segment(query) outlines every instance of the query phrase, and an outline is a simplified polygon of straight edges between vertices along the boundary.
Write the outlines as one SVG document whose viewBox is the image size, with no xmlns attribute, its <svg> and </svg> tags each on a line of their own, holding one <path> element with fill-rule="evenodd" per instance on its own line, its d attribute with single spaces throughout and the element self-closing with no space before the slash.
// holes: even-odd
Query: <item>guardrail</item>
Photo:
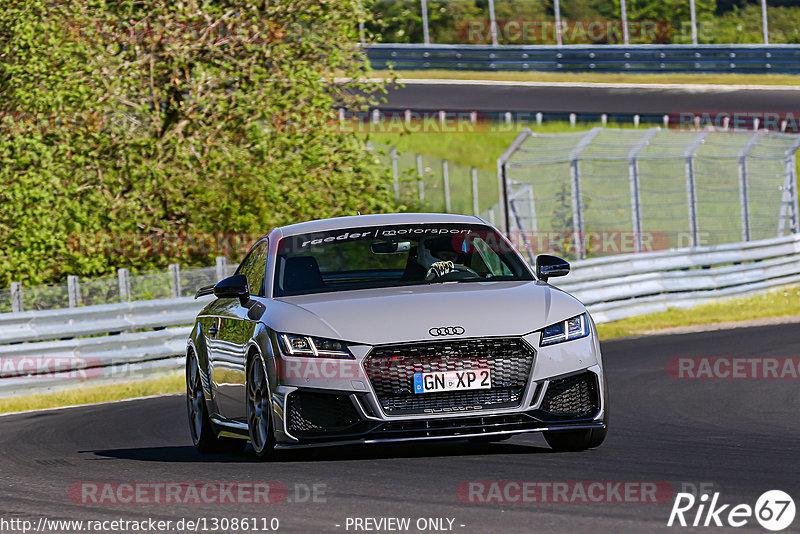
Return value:
<svg viewBox="0 0 800 534">
<path fill-rule="evenodd" d="M 195 316 L 211 297 L 198 300 L 188 298 L 166 299 L 42 311 L 0 314 L 0 397 L 57 390 L 89 384 L 101 384 L 143 379 L 182 368 L 186 339 Z M 574 262 L 572 271 L 567 277 L 553 281 L 561 288 L 584 301 L 598 324 L 635 315 L 665 310 L 669 307 L 685 308 L 724 297 L 746 295 L 778 287 L 800 283 L 800 234 L 760 241 L 596 258 Z"/>
<path fill-rule="evenodd" d="M 562 46 L 538 45 L 460 45 L 372 44 L 365 49 L 373 68 L 385 68 L 390 64 L 397 70 L 434 69 L 459 70 L 581 72 L 636 72 L 645 73 L 668 72 L 733 73 L 800 73 L 800 46 L 796 45 L 566 45 Z"/>
<path fill-rule="evenodd" d="M 601 323 L 617 320 L 636 315 L 665 311 L 669 308 L 687 308 L 722 298 L 752 294 L 783 286 L 800 283 L 800 234 L 758 241 L 636 254 L 618 255 L 575 262 L 573 271 L 561 281 L 553 281 L 562 289 L 575 295 L 586 304 L 596 322 Z"/>
</svg>

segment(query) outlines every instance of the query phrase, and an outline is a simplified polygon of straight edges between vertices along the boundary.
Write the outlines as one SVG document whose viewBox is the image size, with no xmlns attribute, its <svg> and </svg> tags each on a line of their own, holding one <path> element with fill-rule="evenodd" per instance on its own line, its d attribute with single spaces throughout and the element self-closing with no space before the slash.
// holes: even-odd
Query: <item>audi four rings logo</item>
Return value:
<svg viewBox="0 0 800 534">
<path fill-rule="evenodd" d="M 432 336 L 450 336 L 461 335 L 465 333 L 465 329 L 460 326 L 454 326 L 450 327 L 445 327 L 431 328 L 428 333 Z"/>
</svg>

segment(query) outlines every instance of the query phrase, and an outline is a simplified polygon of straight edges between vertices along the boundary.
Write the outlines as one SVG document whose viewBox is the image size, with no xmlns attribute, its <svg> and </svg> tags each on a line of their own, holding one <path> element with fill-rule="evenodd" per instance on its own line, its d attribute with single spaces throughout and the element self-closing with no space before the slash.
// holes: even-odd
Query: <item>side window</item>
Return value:
<svg viewBox="0 0 800 534">
<path fill-rule="evenodd" d="M 247 277 L 249 289 L 251 294 L 261 294 L 261 288 L 265 273 L 266 264 L 268 249 L 268 243 L 266 239 L 257 245 L 247 256 L 237 270 L 237 274 L 243 274 Z"/>
<path fill-rule="evenodd" d="M 479 237 L 475 237 L 473 241 L 473 245 L 484 265 L 486 269 L 474 269 L 478 272 L 488 270 L 488 273 L 494 276 L 507 276 L 513 274 L 498 254 L 493 250 L 489 244 Z"/>
</svg>

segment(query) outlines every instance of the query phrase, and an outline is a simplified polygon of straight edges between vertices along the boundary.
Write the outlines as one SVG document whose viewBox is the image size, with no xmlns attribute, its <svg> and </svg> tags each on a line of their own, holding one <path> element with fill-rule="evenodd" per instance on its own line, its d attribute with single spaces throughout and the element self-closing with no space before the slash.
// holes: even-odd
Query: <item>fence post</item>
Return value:
<svg viewBox="0 0 800 534">
<path fill-rule="evenodd" d="M 563 45 L 562 28 L 562 22 L 560 10 L 560 0 L 554 0 L 554 15 L 555 19 L 556 39 L 556 43 L 559 48 Z"/>
<path fill-rule="evenodd" d="M 130 282 L 129 269 L 125 268 L 119 268 L 118 271 L 118 284 L 120 299 L 120 301 L 127 301 L 131 300 L 131 291 Z"/>
<path fill-rule="evenodd" d="M 79 282 L 77 276 L 71 275 L 67 277 L 67 283 L 69 306 L 71 308 L 77 307 L 80 302 Z"/>
<path fill-rule="evenodd" d="M 603 129 L 597 126 L 588 132 L 569 153 L 572 206 L 573 218 L 573 237 L 574 245 L 578 253 L 578 259 L 584 259 L 586 255 L 585 245 L 583 238 L 584 231 L 583 224 L 583 215 L 580 186 L 579 158 L 581 154 L 585 149 Z"/>
<path fill-rule="evenodd" d="M 687 185 L 687 198 L 691 243 L 691 247 L 695 247 L 699 246 L 699 231 L 697 213 L 697 206 L 695 176 L 694 161 L 694 155 L 696 151 L 708 136 L 710 132 L 707 131 L 699 134 L 685 152 L 685 170 Z"/>
<path fill-rule="evenodd" d="M 508 204 L 510 191 L 508 180 L 506 164 L 514 153 L 516 152 L 527 138 L 535 134 L 527 127 L 519 133 L 511 144 L 497 160 L 497 173 L 499 196 L 499 200 L 498 204 L 501 210 L 501 216 L 503 227 L 501 228 L 507 235 L 510 231 L 510 217 L 508 208 Z M 493 212 L 490 212 L 490 217 L 494 217 Z M 491 221 L 493 225 L 495 221 Z"/>
<path fill-rule="evenodd" d="M 392 148 L 391 153 L 391 163 L 393 180 L 394 194 L 396 200 L 399 200 L 400 196 L 399 182 L 398 169 L 398 156 L 396 148 Z"/>
<path fill-rule="evenodd" d="M 751 235 L 749 207 L 749 202 L 746 159 L 749 154 L 764 134 L 760 132 L 752 136 L 738 154 L 738 168 L 740 191 L 741 214 L 742 226 L 742 241 L 750 241 Z"/>
<path fill-rule="evenodd" d="M 634 235 L 634 252 L 642 252 L 642 239 L 641 208 L 639 184 L 639 178 L 638 155 L 649 143 L 658 131 L 660 129 L 656 127 L 649 129 L 645 135 L 639 139 L 628 155 L 629 175 L 629 182 L 631 198 L 631 204 L 632 224 Z"/>
<path fill-rule="evenodd" d="M 424 44 L 427 45 L 430 43 L 429 34 L 428 17 L 427 0 L 421 0 L 421 9 L 423 30 L 423 34 Z"/>
<path fill-rule="evenodd" d="M 419 195 L 419 199 L 420 205 L 424 205 L 425 197 L 425 187 L 423 179 L 422 156 L 417 154 L 416 158 L 417 168 L 418 181 Z"/>
<path fill-rule="evenodd" d="M 471 167 L 472 190 L 473 214 L 477 216 L 480 214 L 479 205 L 479 201 L 477 169 L 475 167 Z"/>
<path fill-rule="evenodd" d="M 697 46 L 698 42 L 697 28 L 696 11 L 695 0 L 690 0 L 690 14 L 691 32 L 692 44 Z"/>
<path fill-rule="evenodd" d="M 489 0 L 488 3 L 490 18 L 490 28 L 492 44 L 494 46 L 498 46 L 498 42 L 497 31 L 498 29 L 495 15 L 494 0 Z"/>
<path fill-rule="evenodd" d="M 534 234 L 538 232 L 538 225 L 536 213 L 535 200 L 534 195 L 533 184 L 529 184 L 528 193 L 528 200 L 530 207 L 530 214 L 531 220 L 530 231 L 534 233 Z"/>
<path fill-rule="evenodd" d="M 216 257 L 215 269 L 215 273 L 217 281 L 219 281 L 227 277 L 227 257 L 223 256 Z"/>
<path fill-rule="evenodd" d="M 23 301 L 22 286 L 21 282 L 11 282 L 10 291 L 11 302 L 12 312 L 16 313 L 24 311 L 23 305 Z"/>
<path fill-rule="evenodd" d="M 796 166 L 796 159 L 795 155 L 792 155 L 790 163 L 791 169 L 791 184 L 793 200 L 792 209 L 792 227 L 791 231 L 796 234 L 800 233 L 800 212 L 799 208 Z"/>
<path fill-rule="evenodd" d="M 578 254 L 579 259 L 585 259 L 585 245 L 582 238 L 583 232 L 583 221 L 582 206 L 580 192 L 580 184 L 579 161 L 577 157 L 571 158 L 570 165 L 571 195 L 573 226 L 573 242 Z"/>
<path fill-rule="evenodd" d="M 778 232 L 778 236 L 783 236 L 785 232 L 788 220 L 790 233 L 800 233 L 800 222 L 798 219 L 798 195 L 796 183 L 796 168 L 795 153 L 800 147 L 800 138 L 785 151 L 785 175 L 779 220 Z"/>
<path fill-rule="evenodd" d="M 178 264 L 169 264 L 170 283 L 171 293 L 172 297 L 176 298 L 180 296 L 181 292 L 180 272 L 180 268 Z"/>
<path fill-rule="evenodd" d="M 445 209 L 447 213 L 452 213 L 451 202 L 451 198 L 449 182 L 449 175 L 448 162 L 445 158 L 442 163 L 443 178 L 443 182 L 445 198 Z"/>
<path fill-rule="evenodd" d="M 628 46 L 629 42 L 629 36 L 628 25 L 626 4 L 626 0 L 620 0 L 620 18 L 622 23 L 623 39 L 623 44 Z"/>
</svg>

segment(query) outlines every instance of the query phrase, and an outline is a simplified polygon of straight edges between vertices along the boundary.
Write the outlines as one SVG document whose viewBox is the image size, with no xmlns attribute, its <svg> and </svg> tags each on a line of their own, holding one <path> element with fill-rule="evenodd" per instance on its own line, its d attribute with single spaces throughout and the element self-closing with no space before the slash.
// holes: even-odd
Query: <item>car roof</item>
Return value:
<svg viewBox="0 0 800 534">
<path fill-rule="evenodd" d="M 283 237 L 288 236 L 349 228 L 372 226 L 380 226 L 404 224 L 451 224 L 455 223 L 480 224 L 488 224 L 477 216 L 435 213 L 396 213 L 392 214 L 381 214 L 348 216 L 316 220 L 294 224 L 275 229 Z"/>
</svg>

